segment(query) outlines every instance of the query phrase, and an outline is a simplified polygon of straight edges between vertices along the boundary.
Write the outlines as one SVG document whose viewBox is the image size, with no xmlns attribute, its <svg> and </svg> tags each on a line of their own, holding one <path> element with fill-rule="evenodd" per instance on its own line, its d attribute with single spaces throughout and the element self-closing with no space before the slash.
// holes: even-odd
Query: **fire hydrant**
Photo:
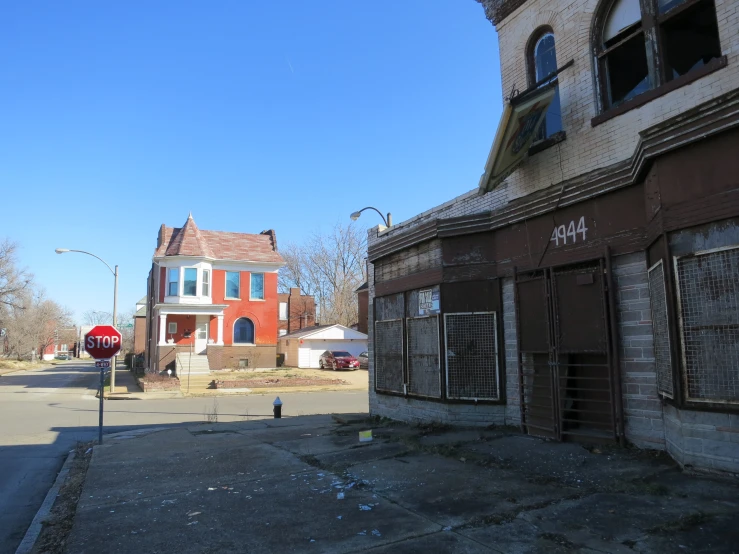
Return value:
<svg viewBox="0 0 739 554">
<path fill-rule="evenodd" d="M 277 397 L 273 403 L 274 409 L 273 407 L 274 418 L 276 419 L 281 418 L 282 401 L 281 401 L 279 397 Z"/>
</svg>

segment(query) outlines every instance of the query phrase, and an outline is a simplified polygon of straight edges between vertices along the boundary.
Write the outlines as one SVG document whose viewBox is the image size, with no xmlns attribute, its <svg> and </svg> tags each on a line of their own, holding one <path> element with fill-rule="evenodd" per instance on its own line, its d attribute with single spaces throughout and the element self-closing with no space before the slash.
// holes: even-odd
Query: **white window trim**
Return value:
<svg viewBox="0 0 739 554">
<path fill-rule="evenodd" d="M 240 294 L 241 294 L 241 271 L 224 271 L 224 300 L 241 300 Z M 239 276 L 239 297 L 232 297 L 228 296 L 228 273 L 237 273 Z"/>
<path fill-rule="evenodd" d="M 199 271 L 200 275 L 200 288 L 201 296 L 207 298 L 211 297 L 211 270 L 207 269 L 202 269 Z M 206 283 L 208 287 L 208 292 L 206 295 L 203 290 Z M 207 284 L 204 278 L 207 273 L 208 279 Z"/>
<path fill-rule="evenodd" d="M 176 268 L 166 268 L 166 296 L 174 297 L 177 296 L 177 297 L 181 296 L 182 286 L 182 275 L 181 268 Z M 176 282 L 177 284 L 177 294 L 170 294 L 170 285 L 172 282 L 170 278 L 170 272 L 175 269 L 176 269 L 178 278 Z"/>
<path fill-rule="evenodd" d="M 168 330 L 167 328 L 168 333 L 166 334 L 176 334 L 177 332 L 177 322 L 168 322 Z"/>
<path fill-rule="evenodd" d="M 288 321 L 289 317 L 288 316 L 288 303 L 286 302 L 279 302 L 278 305 L 278 317 L 279 321 Z M 284 318 L 283 315 L 282 308 L 284 305 Z"/>
<path fill-rule="evenodd" d="M 252 301 L 262 302 L 265 301 L 265 295 L 264 286 L 265 282 L 264 277 L 264 273 L 260 272 L 251 272 L 249 275 L 249 300 Z M 252 297 L 252 275 L 262 275 L 262 291 L 263 297 L 261 298 Z"/>
</svg>

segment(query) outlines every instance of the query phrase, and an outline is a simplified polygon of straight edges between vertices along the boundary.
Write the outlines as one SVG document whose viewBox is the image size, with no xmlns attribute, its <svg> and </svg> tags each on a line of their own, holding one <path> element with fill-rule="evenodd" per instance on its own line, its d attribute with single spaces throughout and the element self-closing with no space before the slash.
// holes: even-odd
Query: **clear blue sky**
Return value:
<svg viewBox="0 0 739 554">
<path fill-rule="evenodd" d="M 502 108 L 496 34 L 475 0 L 280 1 L 30 2 L 16 0 L 3 3 L 0 33 L 0 236 L 19 241 L 21 262 L 31 270 L 50 297 L 73 310 L 79 321 L 86 310 L 112 310 L 112 277 L 96 259 L 77 254 L 54 255 L 55 247 L 87 250 L 120 267 L 119 312 L 127 311 L 144 293 L 159 225 L 182 226 L 191 210 L 200 228 L 255 233 L 274 227 L 280 244 L 302 241 L 307 232 L 327 229 L 361 206 L 374 205 L 400 222 L 477 186 Z M 365 212 L 358 223 L 374 226 L 380 218 Z"/>
</svg>

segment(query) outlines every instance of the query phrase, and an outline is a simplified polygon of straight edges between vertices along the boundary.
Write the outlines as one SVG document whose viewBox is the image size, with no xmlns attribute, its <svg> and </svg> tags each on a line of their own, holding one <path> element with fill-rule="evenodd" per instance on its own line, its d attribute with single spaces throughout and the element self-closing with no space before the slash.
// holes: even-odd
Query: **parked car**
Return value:
<svg viewBox="0 0 739 554">
<path fill-rule="evenodd" d="M 368 366 L 369 356 L 367 351 L 366 351 L 359 354 L 358 359 L 360 366 L 360 368 L 367 369 L 368 369 Z"/>
<path fill-rule="evenodd" d="M 348 352 L 344 351 L 326 351 L 319 357 L 319 364 L 321 369 L 331 368 L 335 370 L 340 369 L 356 370 L 360 364 L 358 360 Z"/>
</svg>

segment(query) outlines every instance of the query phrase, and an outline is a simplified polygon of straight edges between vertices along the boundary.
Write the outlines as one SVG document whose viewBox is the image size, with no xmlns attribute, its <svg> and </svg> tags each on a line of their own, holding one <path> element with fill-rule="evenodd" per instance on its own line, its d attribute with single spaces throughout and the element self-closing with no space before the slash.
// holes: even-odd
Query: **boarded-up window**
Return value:
<svg viewBox="0 0 739 554">
<path fill-rule="evenodd" d="M 447 397 L 451 399 L 475 399 L 496 400 L 500 398 L 499 388 L 497 334 L 496 312 L 483 312 L 481 313 L 454 313 L 444 314 L 446 354 L 447 388 Z"/>
<path fill-rule="evenodd" d="M 408 354 L 408 393 L 421 396 L 440 398 L 441 394 L 439 353 L 439 323 L 438 316 L 429 316 L 430 317 L 407 318 L 406 323 Z"/>
<path fill-rule="evenodd" d="M 403 319 L 375 321 L 374 345 L 375 349 L 375 387 L 379 391 L 404 393 L 403 356 Z"/>
<path fill-rule="evenodd" d="M 687 398 L 692 401 L 739 403 L 739 248 L 734 247 L 675 258 L 675 271 L 677 283 L 683 369 Z"/>
<path fill-rule="evenodd" d="M 658 392 L 671 398 L 673 397 L 673 385 L 669 330 L 668 324 L 666 291 L 665 287 L 664 268 L 661 259 L 648 270 L 654 349 Z"/>
</svg>

